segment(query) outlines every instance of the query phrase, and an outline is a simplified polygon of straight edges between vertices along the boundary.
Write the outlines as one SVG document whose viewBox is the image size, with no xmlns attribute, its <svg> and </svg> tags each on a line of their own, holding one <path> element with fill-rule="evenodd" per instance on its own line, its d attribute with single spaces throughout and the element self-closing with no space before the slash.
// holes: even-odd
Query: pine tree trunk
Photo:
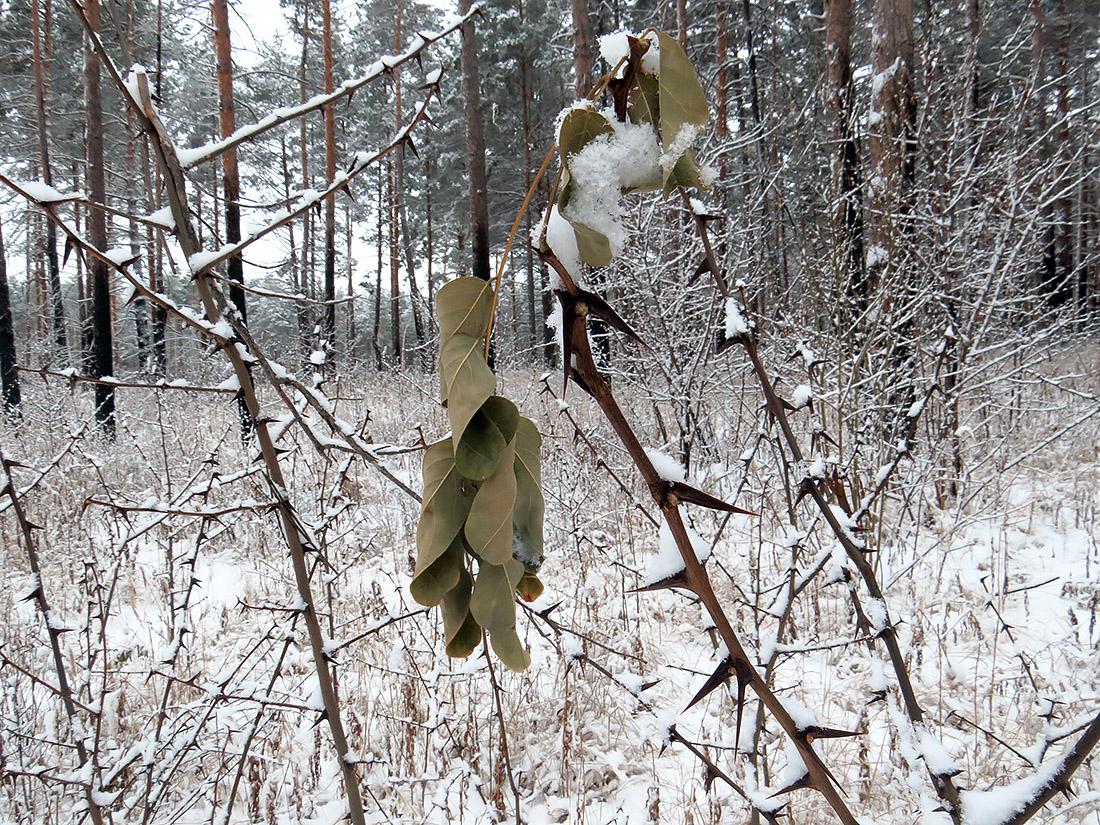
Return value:
<svg viewBox="0 0 1100 825">
<path fill-rule="evenodd" d="M 335 235 L 335 193 L 325 199 L 324 258 L 324 299 L 326 303 L 323 316 L 322 337 L 327 349 L 327 357 L 332 358 L 335 329 L 335 268 L 336 264 Z M 325 93 L 331 93 L 334 89 L 332 41 L 331 0 L 322 0 L 324 87 Z M 335 104 L 331 102 L 324 107 L 324 117 L 326 160 L 326 185 L 331 185 L 335 177 L 336 165 Z"/>
<path fill-rule="evenodd" d="M 408 228 L 405 192 L 404 164 L 405 160 L 405 144 L 397 148 L 395 160 L 396 178 L 396 186 L 395 197 L 401 244 L 404 253 L 409 291 L 409 299 L 418 349 L 421 353 L 422 361 L 424 356 L 425 334 L 417 298 L 412 240 Z M 396 131 L 400 131 L 403 125 L 401 72 L 397 70 L 394 78 L 396 97 Z M 400 53 L 402 46 L 402 28 L 403 2 L 398 0 L 396 11 L 395 42 L 395 53 Z"/>
<path fill-rule="evenodd" d="M 32 0 L 31 10 L 32 22 L 32 46 L 35 82 L 36 110 L 36 123 L 43 183 L 53 186 L 52 168 L 50 159 L 47 109 L 50 95 L 51 37 L 52 12 L 49 0 L 45 0 L 44 15 L 40 13 L 40 0 Z M 65 366 L 69 363 L 66 325 L 57 250 L 56 227 L 52 220 L 47 220 L 45 230 L 45 250 L 49 299 L 49 316 L 52 323 L 54 350 Z"/>
<path fill-rule="evenodd" d="M 18 373 L 16 367 L 17 359 L 9 287 L 7 274 L 6 251 L 3 236 L 2 225 L 0 225 L 0 391 L 4 412 L 11 418 L 17 420 L 21 415 L 21 397 Z"/>
<path fill-rule="evenodd" d="M 235 130 L 235 104 L 234 99 L 232 53 L 228 13 L 228 0 L 213 0 L 212 10 L 219 96 L 219 128 L 222 139 L 228 138 Z M 231 147 L 222 153 L 223 169 L 223 185 L 226 243 L 237 244 L 241 239 L 240 186 L 236 147 Z M 239 252 L 228 259 L 229 297 L 242 323 L 248 322 L 243 283 L 243 262 Z M 237 396 L 242 438 L 246 438 L 254 427 L 243 395 Z"/>
<path fill-rule="evenodd" d="M 140 371 L 147 371 L 151 368 L 150 345 L 148 327 L 148 313 L 145 299 L 142 294 L 136 292 L 131 306 L 135 325 L 135 337 Z M 134 276 L 140 279 L 143 260 L 141 253 L 139 224 L 137 220 L 139 197 L 139 189 L 135 186 L 129 186 L 126 194 L 129 216 L 128 225 L 131 255 L 134 259 Z M 139 134 L 133 110 L 127 107 L 127 127 L 126 166 L 128 180 L 137 182 L 136 140 Z M 134 0 L 128 0 L 126 10 L 127 14 L 126 23 L 125 52 L 127 64 L 132 65 L 134 61 Z"/>
<path fill-rule="evenodd" d="M 586 97 L 593 84 L 591 33 L 590 29 L 588 0 L 570 0 L 570 6 L 572 19 L 574 51 L 574 61 L 576 81 L 576 98 L 581 99 Z"/>
<path fill-rule="evenodd" d="M 85 67 L 87 178 L 89 195 L 88 234 L 90 243 L 98 249 L 107 249 L 107 233 L 105 215 L 102 207 L 106 202 L 104 158 L 104 142 L 99 57 L 88 43 L 85 52 Z M 113 375 L 113 353 L 110 290 L 107 264 L 98 258 L 91 258 L 90 265 L 92 303 L 92 373 L 96 378 Z M 95 418 L 104 435 L 111 439 L 116 435 L 114 387 L 104 384 L 95 384 Z M 85 12 L 93 30 L 99 31 L 99 0 L 85 0 Z"/>
<path fill-rule="evenodd" d="M 824 0 L 826 59 L 828 69 L 830 105 L 833 117 L 833 155 L 831 161 L 835 208 L 832 215 L 834 235 L 838 253 L 834 258 L 843 265 L 842 276 L 847 286 L 847 295 L 857 317 L 866 309 L 868 295 L 864 262 L 863 233 L 863 210 L 861 186 L 861 164 L 858 140 L 853 126 L 854 110 L 854 89 L 850 60 L 850 44 L 852 24 L 851 0 Z"/>
<path fill-rule="evenodd" d="M 488 281 L 491 276 L 489 249 L 489 221 L 483 114 L 481 108 L 475 23 L 472 18 L 461 26 L 462 43 L 460 54 L 460 63 L 463 76 L 463 89 L 467 134 L 467 161 L 470 186 L 471 216 L 471 231 L 473 263 L 472 275 Z M 460 15 L 468 13 L 472 4 L 471 0 L 459 0 Z"/>
</svg>

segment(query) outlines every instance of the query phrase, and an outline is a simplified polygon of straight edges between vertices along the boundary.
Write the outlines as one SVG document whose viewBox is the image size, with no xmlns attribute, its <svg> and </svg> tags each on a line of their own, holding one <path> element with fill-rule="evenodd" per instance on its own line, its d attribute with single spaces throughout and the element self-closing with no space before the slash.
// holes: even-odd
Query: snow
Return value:
<svg viewBox="0 0 1100 825">
<path fill-rule="evenodd" d="M 684 570 L 685 566 L 676 541 L 666 521 L 662 520 L 659 530 L 659 550 L 657 556 L 650 562 L 642 581 L 644 587 L 668 578 Z M 689 527 L 685 526 L 689 539 L 699 561 L 704 562 L 709 558 L 711 551 L 711 544 L 705 541 Z"/>
<path fill-rule="evenodd" d="M 46 184 L 38 181 L 32 181 L 30 182 L 16 182 L 16 186 L 24 192 L 29 197 L 38 202 L 46 204 L 61 202 L 70 199 L 75 196 L 69 195 L 64 195 L 52 186 Z"/>
<path fill-rule="evenodd" d="M 602 57 L 609 67 L 613 69 L 623 60 L 629 58 L 630 50 L 627 32 L 623 31 L 613 32 L 599 36 L 599 50 Z"/>
<path fill-rule="evenodd" d="M 564 216 L 608 236 L 613 257 L 620 254 L 626 241 L 626 233 L 622 223 L 621 195 L 623 190 L 643 186 L 660 180 L 658 162 L 661 157 L 655 132 L 648 124 L 621 123 L 614 119 L 613 112 L 606 112 L 614 130 L 590 141 L 578 152 L 571 156 L 568 165 L 573 192 Z"/>
<path fill-rule="evenodd" d="M 683 483 L 686 481 L 686 472 L 681 463 L 665 452 L 657 449 L 645 448 L 645 452 L 660 477 L 664 480 Z"/>
<path fill-rule="evenodd" d="M 211 334 L 227 340 L 232 339 L 235 335 L 234 330 L 226 318 L 222 317 L 210 327 Z"/>
<path fill-rule="evenodd" d="M 134 259 L 135 256 L 130 247 L 115 247 L 106 250 L 103 254 L 108 259 L 117 267 L 121 268 L 126 264 Z"/>
<path fill-rule="evenodd" d="M 1021 810 L 1042 791 L 1062 766 L 1064 759 L 1056 759 L 1047 763 L 1031 774 L 1009 784 L 984 791 L 966 790 L 960 792 L 964 825 L 1000 825 L 1010 819 Z"/>
<path fill-rule="evenodd" d="M 167 230 L 174 230 L 175 226 L 175 221 L 170 206 L 165 206 L 146 216 L 144 221 L 155 224 Z"/>
<path fill-rule="evenodd" d="M 234 244 L 225 244 L 218 249 L 210 251 L 202 251 L 192 254 L 188 259 L 188 265 L 191 271 L 192 275 L 197 275 L 207 268 L 213 263 L 224 256 L 230 254 L 234 249 Z"/>
<path fill-rule="evenodd" d="M 672 169 L 680 158 L 691 146 L 701 130 L 700 126 L 696 124 L 685 122 L 680 127 L 675 136 L 670 143 L 668 136 L 664 136 L 664 150 L 659 157 L 660 168 L 666 173 L 670 173 Z"/>
<path fill-rule="evenodd" d="M 807 406 L 814 397 L 813 391 L 811 387 L 807 385 L 799 385 L 795 390 L 792 396 L 791 404 L 796 409 L 801 409 Z"/>
<path fill-rule="evenodd" d="M 725 308 L 726 312 L 725 319 L 725 335 L 726 339 L 734 339 L 742 335 L 749 333 L 751 328 L 748 322 L 743 317 L 739 300 L 735 296 L 730 296 L 726 301 Z"/>
<path fill-rule="evenodd" d="M 546 241 L 551 250 L 563 265 L 574 281 L 580 280 L 581 266 L 581 260 L 574 229 L 561 215 L 556 204 L 551 207 L 546 229 Z M 562 287 L 559 276 L 554 269 L 550 266 L 550 289 L 558 289 Z"/>
<path fill-rule="evenodd" d="M 917 742 L 923 758 L 930 771 L 936 776 L 953 776 L 960 772 L 958 765 L 944 746 L 930 731 L 922 727 L 917 730 Z"/>
</svg>

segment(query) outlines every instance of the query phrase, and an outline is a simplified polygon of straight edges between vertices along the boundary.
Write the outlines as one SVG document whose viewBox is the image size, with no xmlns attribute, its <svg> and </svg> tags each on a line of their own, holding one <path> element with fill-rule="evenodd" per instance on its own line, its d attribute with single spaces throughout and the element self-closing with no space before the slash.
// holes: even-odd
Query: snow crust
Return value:
<svg viewBox="0 0 1100 825">
<path fill-rule="evenodd" d="M 647 586 L 675 575 L 686 568 L 674 537 L 667 523 L 662 519 L 659 531 L 659 550 L 657 556 L 650 562 L 642 581 L 643 586 Z M 710 557 L 711 545 L 690 528 L 685 525 L 689 539 L 699 561 L 704 562 Z"/>
</svg>

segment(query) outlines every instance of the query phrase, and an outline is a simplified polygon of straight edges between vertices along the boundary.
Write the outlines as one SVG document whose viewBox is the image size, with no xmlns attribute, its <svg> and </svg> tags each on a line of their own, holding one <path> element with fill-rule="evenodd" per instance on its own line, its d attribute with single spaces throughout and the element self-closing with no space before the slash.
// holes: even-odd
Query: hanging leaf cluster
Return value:
<svg viewBox="0 0 1100 825">
<path fill-rule="evenodd" d="M 648 37 L 627 36 L 631 51 L 608 84 L 614 106 L 605 111 L 579 106 L 568 111 L 559 126 L 558 145 L 564 175 L 557 201 L 559 212 L 573 227 L 581 260 L 592 266 L 607 266 L 613 258 L 612 246 L 606 234 L 585 222 L 586 216 L 571 208 L 577 188 L 586 184 L 573 160 L 593 141 L 616 133 L 613 117 L 618 123 L 645 124 L 654 129 L 661 152 L 660 160 L 650 179 L 621 186 L 621 192 L 661 190 L 665 198 L 679 186 L 703 189 L 706 185 L 691 147 L 694 138 L 709 121 L 709 108 L 694 66 L 676 40 L 663 32 L 657 31 Z M 643 58 L 652 47 L 659 51 L 658 73 L 646 72 Z"/>
<path fill-rule="evenodd" d="M 466 657 L 478 646 L 485 630 L 498 657 L 511 670 L 524 671 L 530 660 L 516 632 L 515 593 L 529 601 L 539 597 L 544 587 L 536 575 L 543 559 L 543 511 L 540 458 L 541 437 L 535 425 L 510 401 L 495 394 L 496 379 L 485 358 L 485 344 L 491 316 L 493 292 L 490 282 L 467 276 L 445 284 L 436 295 L 441 340 L 440 365 L 442 398 L 452 427 L 452 434 L 428 447 L 423 462 L 423 503 L 417 531 L 418 556 L 410 592 L 419 604 L 441 607 L 449 656 Z M 476 577 L 470 572 L 476 562 Z"/>
</svg>

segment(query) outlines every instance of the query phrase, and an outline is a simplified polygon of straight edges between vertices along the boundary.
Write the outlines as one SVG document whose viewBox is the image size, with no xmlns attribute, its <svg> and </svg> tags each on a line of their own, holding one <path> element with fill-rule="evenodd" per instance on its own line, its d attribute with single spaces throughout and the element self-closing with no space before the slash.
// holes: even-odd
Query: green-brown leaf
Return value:
<svg viewBox="0 0 1100 825">
<path fill-rule="evenodd" d="M 570 156 L 580 151 L 586 144 L 600 135 L 614 132 L 613 128 L 605 116 L 590 108 L 576 108 L 569 111 L 563 119 L 559 132 L 559 149 L 563 160 L 567 167 Z"/>
<path fill-rule="evenodd" d="M 425 452 L 422 471 L 424 480 L 422 509 L 417 529 L 418 570 L 425 570 L 447 551 L 454 539 L 460 535 L 475 496 L 472 484 L 461 478 L 456 468 L 452 447 L 452 440 L 448 438 L 432 444 Z"/>
<path fill-rule="evenodd" d="M 499 396 L 491 396 L 481 407 L 470 420 L 457 447 L 455 455 L 457 468 L 464 477 L 477 481 L 484 481 L 496 470 L 502 453 L 515 435 L 519 417 L 518 409 L 511 401 Z"/>
<path fill-rule="evenodd" d="M 684 126 L 694 126 L 701 129 L 709 121 L 709 110 L 706 98 L 693 65 L 677 41 L 663 32 L 658 32 L 660 59 L 659 90 L 661 131 L 664 148 L 667 153 Z"/>
<path fill-rule="evenodd" d="M 515 443 L 513 439 L 502 452 L 496 472 L 481 484 L 471 504 L 465 526 L 465 535 L 472 551 L 484 562 L 499 565 L 512 558 L 513 518 L 517 492 L 517 486 L 514 468 L 515 454 Z"/>
<path fill-rule="evenodd" d="M 458 334 L 467 335 L 474 338 L 481 338 L 485 336 L 488 325 L 493 293 L 491 283 L 475 277 L 461 277 L 447 283 L 438 290 L 436 297 L 436 305 L 442 339 Z"/>
<path fill-rule="evenodd" d="M 437 606 L 446 594 L 457 585 L 465 556 L 464 548 L 465 542 L 460 532 L 442 555 L 429 564 L 423 564 L 425 556 L 421 555 L 418 559 L 413 579 L 410 585 L 410 593 L 418 603 L 427 606 Z"/>
<path fill-rule="evenodd" d="M 543 535 L 544 499 L 541 488 L 541 461 L 540 457 L 541 437 L 536 427 L 529 419 L 520 417 L 516 431 L 514 469 L 517 488 L 513 520 L 517 538 L 526 545 L 523 553 L 515 552 L 530 572 L 537 571 L 544 553 Z"/>
<path fill-rule="evenodd" d="M 444 596 L 442 603 L 442 608 L 447 654 L 452 657 L 463 658 L 469 655 L 481 641 L 481 628 L 471 614 L 469 609 L 472 586 L 472 579 L 468 571 L 462 567 L 458 584 Z"/>
<path fill-rule="evenodd" d="M 471 418 L 493 393 L 496 383 L 495 376 L 486 363 L 483 352 L 482 339 L 462 334 L 455 334 L 444 341 L 441 348 L 440 363 L 442 389 L 452 427 L 453 443 L 458 445 Z"/>
<path fill-rule="evenodd" d="M 480 563 L 477 578 L 474 584 L 470 602 L 470 610 L 477 622 L 483 627 L 493 633 L 513 627 L 515 623 L 515 589 L 523 575 L 523 565 L 511 557 L 504 565 L 497 565 L 484 562 Z"/>
<path fill-rule="evenodd" d="M 523 647 L 514 627 L 491 633 L 490 638 L 493 649 L 501 661 L 511 670 L 515 672 L 522 672 L 530 665 L 530 657 Z"/>
</svg>

